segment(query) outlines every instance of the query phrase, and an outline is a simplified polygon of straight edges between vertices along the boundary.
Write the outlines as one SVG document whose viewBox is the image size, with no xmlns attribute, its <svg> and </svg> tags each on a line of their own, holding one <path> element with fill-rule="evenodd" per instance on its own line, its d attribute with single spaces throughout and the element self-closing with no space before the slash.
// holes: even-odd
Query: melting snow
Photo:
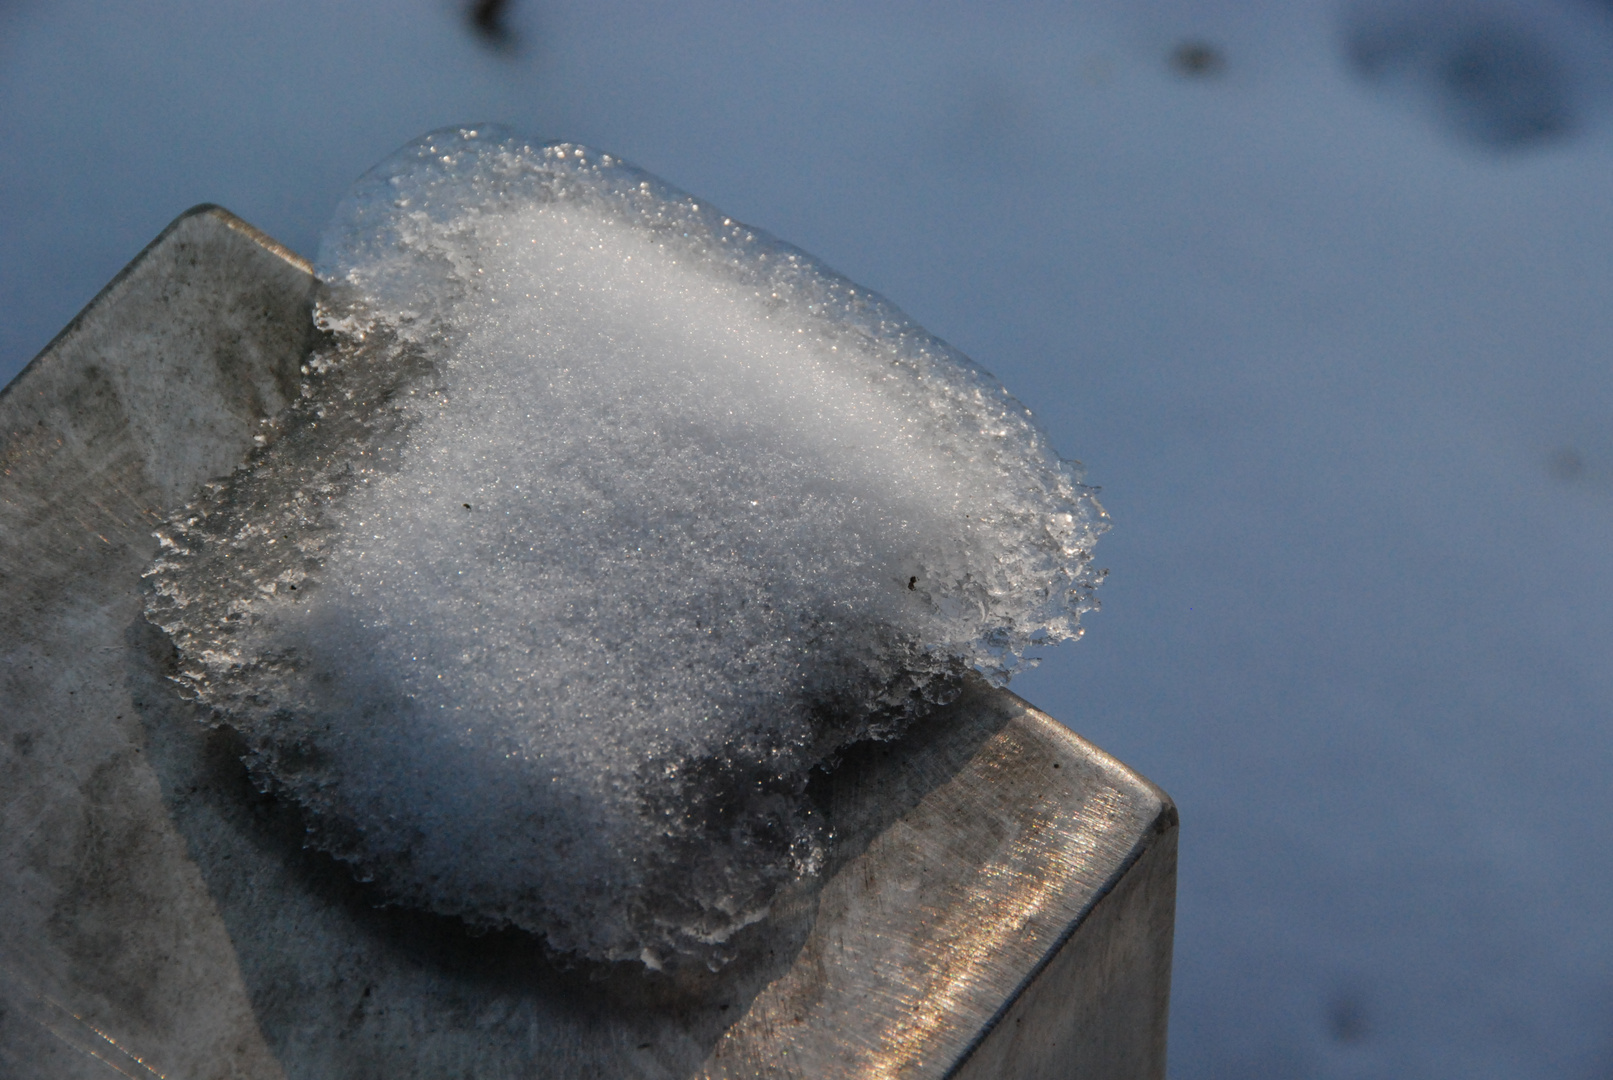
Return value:
<svg viewBox="0 0 1613 1080">
<path fill-rule="evenodd" d="M 181 685 L 249 739 L 254 773 L 307 807 L 313 839 L 405 904 L 543 934 L 559 950 L 659 964 L 679 954 L 718 963 L 733 932 L 762 917 L 779 885 L 816 867 L 826 838 L 803 791 L 808 773 L 855 740 L 890 736 L 952 696 L 970 673 L 1001 683 L 1026 663 L 1025 650 L 1076 637 L 1096 579 L 1088 560 L 1105 515 L 1026 410 L 994 379 L 882 300 L 793 249 L 602 153 L 485 128 L 437 131 L 408 146 L 362 179 L 339 211 L 320 255 L 329 290 L 318 314 L 331 339 L 310 361 L 303 398 L 249 464 L 175 516 L 165 534 L 149 613 L 179 647 Z"/>
</svg>

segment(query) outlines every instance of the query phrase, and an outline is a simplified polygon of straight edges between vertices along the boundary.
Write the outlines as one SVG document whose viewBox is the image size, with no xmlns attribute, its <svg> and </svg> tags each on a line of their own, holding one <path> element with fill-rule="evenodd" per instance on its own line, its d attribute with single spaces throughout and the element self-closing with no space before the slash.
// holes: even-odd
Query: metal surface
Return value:
<svg viewBox="0 0 1613 1080">
<path fill-rule="evenodd" d="M 315 282 L 306 264 L 221 210 L 201 207 L 178 220 L 0 395 L 0 1075 L 8 1077 L 741 1077 L 1163 1077 L 1174 889 L 1176 811 L 1160 790 L 1009 693 L 979 687 L 903 742 L 860 748 L 815 791 L 837 832 L 835 855 L 825 875 L 790 889 L 722 973 L 666 978 L 633 967 L 568 966 L 517 933 L 470 936 L 453 921 L 385 907 L 326 857 L 304 850 L 296 814 L 248 785 L 228 734 L 208 731 L 166 687 L 164 642 L 140 620 L 140 574 L 153 556 L 155 515 L 244 458 L 258 424 L 295 394 Z"/>
</svg>

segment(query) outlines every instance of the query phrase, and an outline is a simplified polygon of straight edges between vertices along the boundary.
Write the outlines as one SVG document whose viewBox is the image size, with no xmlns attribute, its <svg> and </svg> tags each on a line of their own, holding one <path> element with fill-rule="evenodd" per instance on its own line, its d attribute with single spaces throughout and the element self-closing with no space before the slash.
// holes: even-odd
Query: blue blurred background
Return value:
<svg viewBox="0 0 1613 1080">
<path fill-rule="evenodd" d="M 1116 522 L 1098 557 L 1112 571 L 1086 640 L 1056 653 L 1014 688 L 1163 785 L 1181 804 L 1183 835 L 1171 1064 L 1174 1077 L 1613 1077 L 1613 135 L 1613 4 L 1607 0 L 1161 1 L 1041 4 L 857 3 L 280 0 L 276 4 L 0 0 L 0 382 L 8 379 L 168 221 L 194 202 L 219 202 L 306 255 L 350 181 L 405 140 L 441 124 L 490 120 L 614 151 L 869 284 L 996 373 L 1039 414 L 1065 455 L 1082 459 Z"/>
</svg>

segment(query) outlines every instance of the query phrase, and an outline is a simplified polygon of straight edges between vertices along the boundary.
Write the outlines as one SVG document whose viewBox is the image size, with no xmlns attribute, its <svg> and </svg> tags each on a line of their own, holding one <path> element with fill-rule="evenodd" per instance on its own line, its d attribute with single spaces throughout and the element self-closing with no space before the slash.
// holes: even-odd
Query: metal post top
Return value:
<svg viewBox="0 0 1613 1080">
<path fill-rule="evenodd" d="M 1176 809 L 1158 788 L 1010 693 L 978 686 L 901 741 L 856 748 L 815 792 L 837 835 L 826 873 L 790 887 L 722 973 L 678 981 L 631 969 L 571 965 L 515 932 L 474 937 L 453 921 L 383 906 L 329 858 L 303 848 L 296 815 L 247 783 L 229 732 L 209 729 L 167 687 L 165 642 L 141 620 L 140 575 L 153 557 L 157 516 L 245 459 L 259 425 L 296 395 L 316 281 L 308 264 L 219 207 L 197 207 L 171 224 L 0 396 L 0 1073 L 9 1076 L 459 1077 L 463 1076 L 1162 1077 L 1174 894 Z"/>
</svg>

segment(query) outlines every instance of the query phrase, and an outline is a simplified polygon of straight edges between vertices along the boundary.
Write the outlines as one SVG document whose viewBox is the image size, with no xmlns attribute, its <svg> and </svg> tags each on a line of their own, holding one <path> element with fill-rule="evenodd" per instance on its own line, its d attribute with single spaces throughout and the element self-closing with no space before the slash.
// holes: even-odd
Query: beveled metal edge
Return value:
<svg viewBox="0 0 1613 1080">
<path fill-rule="evenodd" d="M 951 1080 L 967 1070 L 975 1053 L 995 1035 L 1003 1022 L 1088 923 L 1090 917 L 1146 855 L 1156 847 L 1162 835 L 1179 827 L 1179 814 L 1174 801 L 1162 788 L 1076 733 L 1066 725 L 1011 692 L 1007 692 L 1023 710 L 1019 721 L 1037 726 L 1042 735 L 1067 746 L 1072 756 L 1097 761 L 1116 779 L 1127 781 L 1141 794 L 1152 797 L 1158 803 L 1153 819 L 1124 860 L 1102 887 L 1095 892 L 1077 917 L 1071 921 L 1047 951 L 971 1041 L 944 1075 L 944 1080 Z"/>
<path fill-rule="evenodd" d="M 193 217 L 209 216 L 233 231 L 243 234 L 262 248 L 309 275 L 314 275 L 314 264 L 218 204 L 202 203 L 191 207 L 176 217 L 132 259 L 116 273 L 30 361 L 24 365 L 10 381 L 0 387 L 0 402 L 27 379 L 71 338 L 106 304 L 112 303 L 123 285 L 138 272 L 145 261 Z"/>
</svg>

